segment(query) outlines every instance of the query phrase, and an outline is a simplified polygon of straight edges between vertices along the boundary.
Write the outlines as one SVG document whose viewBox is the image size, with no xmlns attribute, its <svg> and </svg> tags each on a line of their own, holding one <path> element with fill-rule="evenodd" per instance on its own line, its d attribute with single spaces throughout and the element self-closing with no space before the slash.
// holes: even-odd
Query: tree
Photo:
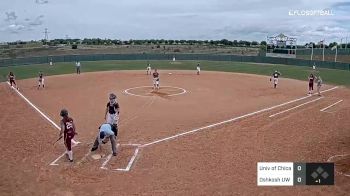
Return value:
<svg viewBox="0 0 350 196">
<path fill-rule="evenodd" d="M 257 41 L 252 41 L 251 45 L 255 46 L 259 44 L 258 43 Z"/>
<path fill-rule="evenodd" d="M 260 45 L 264 45 L 265 47 L 267 44 L 267 42 L 266 41 L 262 41 L 261 40 Z"/>
</svg>

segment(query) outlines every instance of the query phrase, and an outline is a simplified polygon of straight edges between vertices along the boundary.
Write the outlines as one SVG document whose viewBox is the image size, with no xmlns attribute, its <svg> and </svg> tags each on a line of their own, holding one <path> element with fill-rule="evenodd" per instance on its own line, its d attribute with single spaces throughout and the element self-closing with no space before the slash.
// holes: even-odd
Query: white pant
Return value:
<svg viewBox="0 0 350 196">
<path fill-rule="evenodd" d="M 197 67 L 197 71 L 200 72 L 200 67 Z"/>
<path fill-rule="evenodd" d="M 159 79 L 153 79 L 153 84 L 155 85 L 159 85 Z"/>
<path fill-rule="evenodd" d="M 44 78 L 40 81 L 39 79 L 38 85 L 44 85 Z"/>
<path fill-rule="evenodd" d="M 278 82 L 278 78 L 273 78 L 274 85 L 275 83 L 277 86 Z"/>
<path fill-rule="evenodd" d="M 117 124 L 118 126 L 119 116 L 117 113 L 113 114 L 109 114 L 108 112 L 107 116 L 106 123 L 113 124 Z"/>
</svg>

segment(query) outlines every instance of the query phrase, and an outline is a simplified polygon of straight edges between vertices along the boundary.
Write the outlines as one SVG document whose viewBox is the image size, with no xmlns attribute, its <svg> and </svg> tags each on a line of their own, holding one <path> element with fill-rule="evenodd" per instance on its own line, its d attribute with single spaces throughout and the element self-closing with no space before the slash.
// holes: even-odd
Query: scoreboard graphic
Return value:
<svg viewBox="0 0 350 196">
<path fill-rule="evenodd" d="M 307 185 L 334 185 L 334 163 L 305 163 L 283 162 L 257 162 L 257 186 L 284 186 Z"/>
</svg>

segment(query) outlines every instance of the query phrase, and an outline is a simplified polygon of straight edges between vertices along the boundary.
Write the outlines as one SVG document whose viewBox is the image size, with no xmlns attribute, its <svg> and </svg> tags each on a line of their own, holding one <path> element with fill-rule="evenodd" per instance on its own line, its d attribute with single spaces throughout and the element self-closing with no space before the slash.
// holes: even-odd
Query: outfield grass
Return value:
<svg viewBox="0 0 350 196">
<path fill-rule="evenodd" d="M 274 70 L 278 70 L 282 73 L 282 77 L 297 79 L 306 81 L 312 70 L 310 67 L 283 65 L 260 64 L 236 62 L 216 61 L 201 61 L 201 69 L 204 70 L 216 71 L 233 72 L 247 73 L 263 75 L 271 75 Z M 7 80 L 7 74 L 11 71 L 15 73 L 17 79 L 23 79 L 37 77 L 39 71 L 43 71 L 44 75 L 53 75 L 73 73 L 75 72 L 75 65 L 74 61 L 69 63 L 57 63 L 51 67 L 46 64 L 21 66 L 0 67 L 0 81 L 2 82 Z M 81 62 L 82 66 L 81 68 L 82 72 L 88 72 L 112 70 L 145 70 L 147 65 L 147 61 L 138 61 L 99 61 Z M 350 71 L 327 69 L 318 69 L 317 75 L 321 75 L 324 82 L 330 84 L 344 85 L 350 87 Z M 150 61 L 152 68 L 180 70 L 195 70 L 196 68 L 197 61 L 177 61 L 174 63 L 167 61 Z"/>
</svg>

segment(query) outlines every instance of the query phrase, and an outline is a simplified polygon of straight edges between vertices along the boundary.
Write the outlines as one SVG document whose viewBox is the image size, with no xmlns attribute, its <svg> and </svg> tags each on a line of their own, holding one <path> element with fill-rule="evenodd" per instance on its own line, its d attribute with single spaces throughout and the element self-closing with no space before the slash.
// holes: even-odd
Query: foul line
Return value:
<svg viewBox="0 0 350 196">
<path fill-rule="evenodd" d="M 168 137 L 162 139 L 156 140 L 152 142 L 141 145 L 140 148 L 146 147 L 148 146 L 172 139 L 183 136 L 193 133 L 203 130 L 211 128 L 224 124 L 232 122 L 245 118 L 261 113 L 267 111 L 290 104 L 310 97 L 311 96 L 307 96 L 289 101 L 284 103 L 257 111 L 250 113 L 237 117 L 227 120 L 217 123 L 213 124 L 203 127 L 199 128 L 189 131 L 178 134 Z M 338 86 L 322 91 L 322 93 L 334 90 L 338 88 Z"/>
<path fill-rule="evenodd" d="M 344 100 L 339 100 L 339 101 L 324 108 L 319 111 L 322 111 L 323 112 L 328 109 L 343 101 Z"/>
<path fill-rule="evenodd" d="M 282 111 L 269 116 L 271 118 L 284 113 L 295 109 L 305 105 L 311 103 L 315 102 L 323 98 L 324 97 L 319 97 L 319 98 L 306 102 L 296 106 Z"/>
<path fill-rule="evenodd" d="M 37 107 L 30 101 L 21 93 L 16 89 L 14 87 L 10 87 L 18 94 L 22 98 L 31 106 L 43 117 L 48 121 L 56 128 L 59 130 L 60 130 L 60 127 L 54 122 Z M 81 143 L 79 142 L 75 142 L 77 141 L 73 140 L 73 143 Z M 11 86 L 9 82 L 7 82 L 9 86 Z"/>
<path fill-rule="evenodd" d="M 30 101 L 21 93 L 16 89 L 14 87 L 10 87 L 22 98 L 43 117 L 56 128 L 59 130 L 60 130 L 60 127 L 54 122 L 37 107 Z M 49 164 L 52 165 L 59 165 L 55 163 L 66 154 L 65 153 L 65 151 L 63 154 L 59 156 L 56 160 Z M 79 144 L 81 142 L 73 140 L 72 138 L 72 142 L 75 144 L 72 146 L 75 146 Z M 8 82 L 6 83 L 10 86 L 12 85 Z"/>
</svg>

